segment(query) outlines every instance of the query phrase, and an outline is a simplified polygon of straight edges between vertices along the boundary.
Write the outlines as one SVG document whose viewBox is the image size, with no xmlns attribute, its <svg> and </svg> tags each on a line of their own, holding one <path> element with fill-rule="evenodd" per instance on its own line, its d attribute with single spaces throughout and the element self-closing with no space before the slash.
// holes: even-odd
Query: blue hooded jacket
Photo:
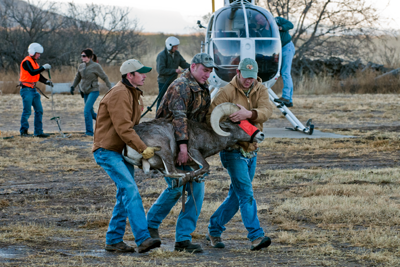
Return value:
<svg viewBox="0 0 400 267">
<path fill-rule="evenodd" d="M 276 17 L 275 20 L 278 26 L 283 28 L 278 32 L 280 32 L 280 36 L 282 45 L 282 48 L 292 40 L 292 39 L 288 31 L 291 29 L 293 29 L 294 25 L 289 21 L 281 17 Z"/>
</svg>

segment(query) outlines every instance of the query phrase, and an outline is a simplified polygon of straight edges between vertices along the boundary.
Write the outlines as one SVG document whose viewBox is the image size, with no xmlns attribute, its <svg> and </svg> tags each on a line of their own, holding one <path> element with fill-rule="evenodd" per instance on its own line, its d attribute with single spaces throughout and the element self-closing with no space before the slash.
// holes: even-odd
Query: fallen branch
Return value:
<svg viewBox="0 0 400 267">
<path fill-rule="evenodd" d="M 395 69 L 393 70 L 383 74 L 375 78 L 375 80 L 376 80 L 380 79 L 389 75 L 398 76 L 400 73 L 400 68 Z"/>
</svg>

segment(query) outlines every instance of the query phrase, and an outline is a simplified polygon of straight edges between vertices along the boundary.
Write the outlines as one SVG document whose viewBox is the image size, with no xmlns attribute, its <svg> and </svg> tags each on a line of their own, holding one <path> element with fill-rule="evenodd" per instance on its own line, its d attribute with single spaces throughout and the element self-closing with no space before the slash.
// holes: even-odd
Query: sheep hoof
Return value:
<svg viewBox="0 0 400 267">
<path fill-rule="evenodd" d="M 148 174 L 150 171 L 150 162 L 149 164 L 148 160 L 144 159 L 142 159 L 142 168 L 145 174 Z"/>
</svg>

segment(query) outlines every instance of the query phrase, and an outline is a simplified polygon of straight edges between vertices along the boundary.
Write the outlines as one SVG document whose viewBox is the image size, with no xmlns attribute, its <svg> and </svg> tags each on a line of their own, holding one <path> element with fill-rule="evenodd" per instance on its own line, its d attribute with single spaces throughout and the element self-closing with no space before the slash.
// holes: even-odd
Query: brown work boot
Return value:
<svg viewBox="0 0 400 267">
<path fill-rule="evenodd" d="M 35 135 L 34 136 L 36 137 L 43 138 L 47 138 L 51 135 L 50 134 L 42 133 L 41 134 Z"/>
<path fill-rule="evenodd" d="M 155 239 L 160 240 L 161 243 L 161 238 L 160 238 L 158 229 L 154 228 L 148 227 L 148 230 L 150 234 L 151 238 Z"/>
<path fill-rule="evenodd" d="M 26 130 L 20 133 L 21 138 L 22 137 L 33 137 L 33 135 L 28 133 L 28 131 Z"/>
<path fill-rule="evenodd" d="M 293 107 L 293 102 L 289 102 L 291 101 L 285 98 L 281 97 L 278 99 L 274 99 L 274 103 L 275 102 L 282 104 L 283 104 L 288 107 Z"/>
<path fill-rule="evenodd" d="M 183 251 L 191 253 L 199 253 L 203 252 L 203 250 L 200 244 L 194 244 L 189 240 L 184 240 L 186 241 L 176 242 L 175 241 L 175 246 L 174 250 L 177 251 Z"/>
<path fill-rule="evenodd" d="M 135 249 L 132 247 L 128 245 L 122 241 L 120 242 L 112 245 L 106 244 L 105 249 L 106 251 L 117 252 L 123 252 L 121 253 L 130 252 L 135 252 Z"/>
<path fill-rule="evenodd" d="M 139 253 L 143 253 L 147 252 L 152 249 L 155 248 L 160 247 L 161 243 L 161 241 L 150 237 L 150 238 L 147 239 L 138 246 L 138 251 Z"/>
<path fill-rule="evenodd" d="M 259 250 L 265 247 L 268 247 L 271 243 L 271 239 L 269 237 L 265 236 L 264 237 L 260 237 L 251 242 L 252 244 L 251 246 L 251 250 L 254 251 Z"/>
<path fill-rule="evenodd" d="M 218 237 L 212 236 L 208 233 L 207 235 L 206 233 L 206 239 L 211 242 L 211 246 L 214 248 L 224 248 L 225 246 L 223 242 L 222 241 L 221 237 Z"/>
</svg>

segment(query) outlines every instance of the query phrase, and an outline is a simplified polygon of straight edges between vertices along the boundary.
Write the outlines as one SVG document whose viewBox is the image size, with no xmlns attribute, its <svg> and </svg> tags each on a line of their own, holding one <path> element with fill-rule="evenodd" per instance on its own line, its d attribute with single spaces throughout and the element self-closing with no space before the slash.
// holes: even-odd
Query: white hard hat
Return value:
<svg viewBox="0 0 400 267">
<path fill-rule="evenodd" d="M 30 56 L 34 56 L 36 52 L 37 53 L 41 53 L 39 54 L 43 53 L 44 50 L 42 46 L 38 43 L 31 43 L 28 48 L 28 52 Z"/>
<path fill-rule="evenodd" d="M 178 38 L 171 36 L 172 37 L 168 37 L 165 42 L 166 47 L 169 52 L 172 48 L 172 47 L 180 44 L 180 42 Z"/>
</svg>

